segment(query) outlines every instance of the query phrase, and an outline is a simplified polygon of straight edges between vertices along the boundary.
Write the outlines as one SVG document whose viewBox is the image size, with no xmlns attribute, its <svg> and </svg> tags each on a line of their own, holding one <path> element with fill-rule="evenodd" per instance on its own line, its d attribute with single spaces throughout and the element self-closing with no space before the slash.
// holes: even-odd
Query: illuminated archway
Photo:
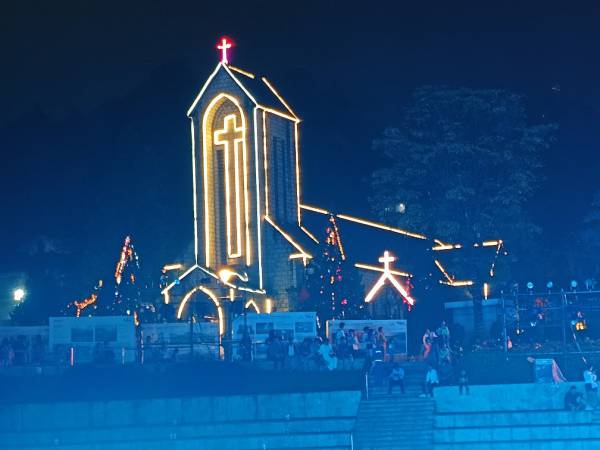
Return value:
<svg viewBox="0 0 600 450">
<path fill-rule="evenodd" d="M 257 304 L 254 299 L 251 299 L 247 301 L 245 305 L 245 309 L 248 309 L 253 308 L 256 313 L 260 313 L 260 310 Z"/>
<path fill-rule="evenodd" d="M 184 295 L 181 301 L 177 310 L 177 319 L 181 319 L 183 315 L 184 310 L 191 297 L 199 291 L 207 295 L 211 299 L 215 306 L 217 310 L 218 317 L 219 323 L 219 333 L 221 337 L 224 333 L 224 321 L 223 310 L 221 305 L 216 295 L 211 291 L 203 286 L 196 286 Z"/>
<path fill-rule="evenodd" d="M 227 241 L 226 250 L 228 258 L 238 258 L 244 256 L 247 267 L 251 264 L 249 221 L 248 161 L 247 150 L 248 129 L 246 117 L 238 99 L 228 94 L 220 93 L 213 98 L 206 108 L 202 118 L 203 158 L 204 228 L 205 265 L 210 268 L 217 255 L 216 249 L 211 248 L 211 243 L 216 241 L 210 233 L 216 233 L 216 219 L 213 213 L 217 196 L 214 175 L 218 171 L 216 167 L 215 146 L 221 146 L 224 156 L 225 206 Z"/>
</svg>

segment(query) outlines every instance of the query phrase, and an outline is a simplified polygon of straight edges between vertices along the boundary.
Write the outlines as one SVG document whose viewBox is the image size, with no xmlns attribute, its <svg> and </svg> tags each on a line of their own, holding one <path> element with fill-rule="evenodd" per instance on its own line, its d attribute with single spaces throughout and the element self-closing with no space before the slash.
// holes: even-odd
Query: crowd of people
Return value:
<svg viewBox="0 0 600 450">
<path fill-rule="evenodd" d="M 25 336 L 4 337 L 0 343 L 0 367 L 4 367 L 19 366 L 29 364 L 39 364 L 44 360 L 45 347 L 41 336 L 37 335 L 30 340 L 32 341 L 27 340 Z"/>
<path fill-rule="evenodd" d="M 265 342 L 267 359 L 271 361 L 275 369 L 287 367 L 291 368 L 322 369 L 330 370 L 341 369 L 351 369 L 355 367 L 354 361 L 359 360 L 367 367 L 375 360 L 393 357 L 393 354 L 405 351 L 395 347 L 394 338 L 388 340 L 382 326 L 376 329 L 365 327 L 359 331 L 347 329 L 344 322 L 340 322 L 337 329 L 332 332 L 329 337 L 306 338 L 300 342 L 296 342 L 290 337 L 286 338 L 272 329 Z M 251 357 L 249 336 L 244 335 L 240 344 L 240 354 L 242 360 L 250 361 Z"/>
</svg>

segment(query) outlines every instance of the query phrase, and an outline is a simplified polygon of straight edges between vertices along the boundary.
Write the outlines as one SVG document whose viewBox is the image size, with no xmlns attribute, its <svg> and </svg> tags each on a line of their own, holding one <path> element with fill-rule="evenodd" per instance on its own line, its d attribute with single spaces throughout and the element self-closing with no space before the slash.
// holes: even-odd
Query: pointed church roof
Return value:
<svg viewBox="0 0 600 450">
<path fill-rule="evenodd" d="M 328 223 L 328 218 L 332 214 L 336 217 L 340 228 L 341 239 L 351 260 L 360 269 L 375 270 L 379 266 L 378 259 L 384 250 L 390 250 L 398 257 L 397 272 L 405 276 L 422 276 L 429 274 L 439 284 L 454 287 L 462 287 L 480 284 L 494 276 L 496 263 L 503 250 L 503 240 L 490 240 L 463 245 L 446 243 L 423 235 L 395 227 L 345 214 L 332 213 L 320 208 L 302 204 L 302 222 L 319 237 L 318 229 L 324 230 Z M 456 251 L 462 253 L 465 259 L 475 262 L 483 258 L 487 263 L 483 272 L 477 268 L 475 264 L 453 264 Z"/>
<path fill-rule="evenodd" d="M 227 64 L 219 62 L 216 67 L 203 86 L 187 113 L 188 117 L 191 116 L 199 103 L 204 93 L 215 77 L 222 72 L 227 74 L 242 90 L 251 101 L 258 107 L 263 109 L 285 117 L 293 121 L 299 122 L 300 120 L 292 109 L 275 88 L 271 82 L 264 77 L 259 77 L 251 73 Z"/>
</svg>

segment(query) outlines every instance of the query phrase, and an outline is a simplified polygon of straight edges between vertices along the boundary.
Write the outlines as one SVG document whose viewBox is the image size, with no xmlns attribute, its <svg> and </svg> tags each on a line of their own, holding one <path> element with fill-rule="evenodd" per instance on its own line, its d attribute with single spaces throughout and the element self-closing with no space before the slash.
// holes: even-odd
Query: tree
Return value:
<svg viewBox="0 0 600 450">
<path fill-rule="evenodd" d="M 330 216 L 328 226 L 325 231 L 325 239 L 321 241 L 321 252 L 311 261 L 307 271 L 307 276 L 304 289 L 300 296 L 300 308 L 305 311 L 316 311 L 319 326 L 323 331 L 326 320 L 335 319 L 350 319 L 361 318 L 364 308 L 363 290 L 355 268 L 346 258 L 340 238 L 339 229 L 334 216 Z"/>
<path fill-rule="evenodd" d="M 552 124 L 532 125 L 528 123 L 522 96 L 503 90 L 476 90 L 465 88 L 442 87 L 423 87 L 416 90 L 409 106 L 404 109 L 397 127 L 386 129 L 381 137 L 374 141 L 374 149 L 382 152 L 388 164 L 372 174 L 370 204 L 381 220 L 406 228 L 416 230 L 449 243 L 474 243 L 486 239 L 502 238 L 513 254 L 522 255 L 528 241 L 541 230 L 527 218 L 526 205 L 543 178 L 540 173 L 540 152 L 551 145 L 556 125 Z"/>
<path fill-rule="evenodd" d="M 577 240 L 577 246 L 579 250 L 573 259 L 573 276 L 592 278 L 597 280 L 600 275 L 600 190 L 594 196 L 588 211 L 583 220 L 583 224 Z"/>
</svg>

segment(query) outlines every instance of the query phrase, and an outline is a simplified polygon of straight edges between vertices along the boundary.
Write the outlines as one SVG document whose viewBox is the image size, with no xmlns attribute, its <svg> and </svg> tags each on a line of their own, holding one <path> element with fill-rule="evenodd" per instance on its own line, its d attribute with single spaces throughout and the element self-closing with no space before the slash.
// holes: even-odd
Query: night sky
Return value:
<svg viewBox="0 0 600 450">
<path fill-rule="evenodd" d="M 176 260 L 192 239 L 192 213 L 189 121 L 184 114 L 219 59 L 214 45 L 221 35 L 231 36 L 236 43 L 231 64 L 268 77 L 300 115 L 304 201 L 360 216 L 369 214 L 366 178 L 382 161 L 371 149 L 371 141 L 387 126 L 394 125 L 412 90 L 421 85 L 440 84 L 478 88 L 506 88 L 526 95 L 531 123 L 556 122 L 560 127 L 556 144 L 544 155 L 546 181 L 529 208 L 535 220 L 545 231 L 544 240 L 561 239 L 578 226 L 594 191 L 600 189 L 600 34 L 598 9 L 557 10 L 542 2 L 504 2 L 498 11 L 448 1 L 442 9 L 430 3 L 418 11 L 412 2 L 362 2 L 361 10 L 338 6 L 325 9 L 317 3 L 199 2 L 186 4 L 179 2 L 124 4 L 107 2 L 53 3 L 16 10 L 4 9 L 0 21 L 2 56 L 0 128 L 2 206 L 0 271 L 27 270 L 32 261 L 79 267 L 79 279 L 65 287 L 65 300 L 85 295 L 97 279 L 111 273 L 124 235 L 131 234 L 146 270 L 157 275 L 162 264 Z M 49 243 L 44 250 L 59 257 L 31 256 L 40 240 Z"/>
</svg>

